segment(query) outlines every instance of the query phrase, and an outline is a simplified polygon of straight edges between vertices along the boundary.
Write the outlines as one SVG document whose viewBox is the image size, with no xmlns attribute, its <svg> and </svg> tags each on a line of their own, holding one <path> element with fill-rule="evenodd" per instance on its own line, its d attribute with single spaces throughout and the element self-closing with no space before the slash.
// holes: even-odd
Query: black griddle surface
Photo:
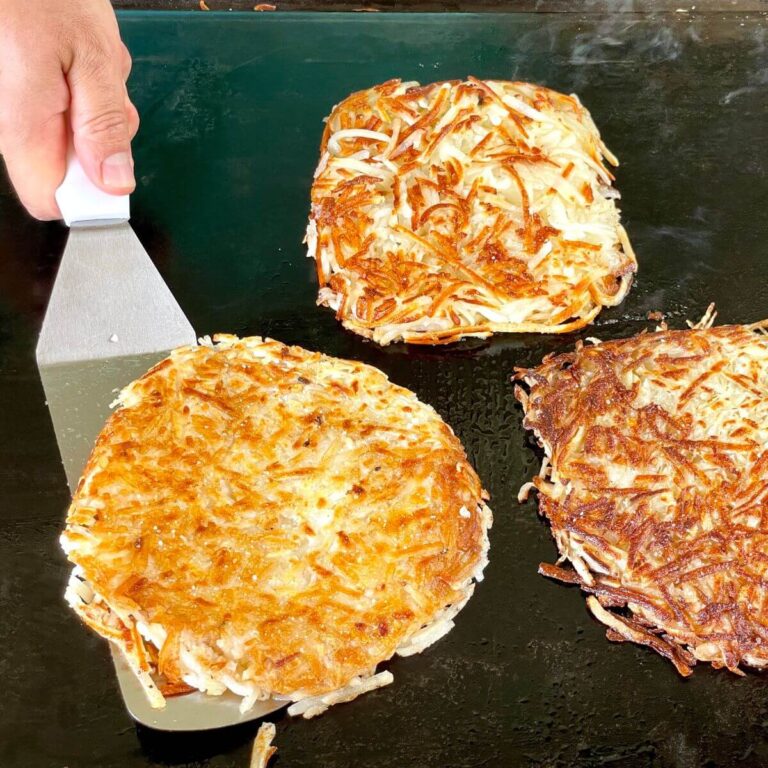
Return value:
<svg viewBox="0 0 768 768">
<path fill-rule="evenodd" d="M 624 222 L 638 255 L 641 271 L 624 305 L 605 312 L 579 336 L 621 337 L 651 326 L 645 314 L 662 310 L 674 327 L 700 315 L 715 300 L 721 322 L 746 322 L 768 317 L 768 23 L 763 15 L 669 13 L 656 16 L 548 15 L 198 14 L 124 13 L 120 23 L 135 60 L 131 89 L 144 121 L 135 147 L 139 187 L 133 199 L 134 226 L 199 333 L 259 334 L 373 364 L 435 406 L 460 437 L 492 497 L 491 561 L 485 578 L 449 636 L 421 655 L 391 662 L 395 683 L 311 721 L 279 719 L 277 768 L 468 768 L 472 766 L 759 766 L 768 763 L 768 687 L 763 675 L 740 678 L 702 666 L 684 681 L 667 661 L 640 647 L 612 644 L 588 613 L 579 591 L 538 577 L 536 566 L 557 556 L 546 526 L 537 516 L 534 500 L 518 506 L 517 489 L 536 470 L 540 458 L 525 437 L 509 380 L 513 367 L 536 364 L 549 351 L 570 349 L 578 337 L 506 336 L 444 348 L 377 347 L 340 329 L 329 311 L 315 307 L 315 274 L 301 244 L 323 116 L 348 92 L 397 76 L 427 81 L 466 76 L 526 79 L 580 95 L 621 164 L 618 176 Z M 66 487 L 33 358 L 34 344 L 65 230 L 27 220 L 4 185 L 0 190 L 0 760 L 2 768 L 107 768 L 175 765 L 245 768 L 257 723 L 219 732 L 174 736 L 135 727 L 122 706 L 105 643 L 81 626 L 62 599 L 68 568 L 56 544 L 67 502 Z"/>
</svg>

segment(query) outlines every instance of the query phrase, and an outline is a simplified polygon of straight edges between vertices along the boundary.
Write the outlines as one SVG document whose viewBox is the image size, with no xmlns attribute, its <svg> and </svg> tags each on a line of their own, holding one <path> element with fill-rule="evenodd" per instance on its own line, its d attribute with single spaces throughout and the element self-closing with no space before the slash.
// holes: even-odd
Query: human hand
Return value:
<svg viewBox="0 0 768 768">
<path fill-rule="evenodd" d="M 22 203 L 33 216 L 42 220 L 62 218 L 53 194 L 64 178 L 69 133 L 71 129 L 77 155 L 87 175 L 101 189 L 114 194 L 128 194 L 135 188 L 130 141 L 138 130 L 139 116 L 129 98 L 125 83 L 130 72 L 131 58 L 120 37 L 115 15 L 108 0 L 0 0 L 0 149 L 11 181 Z"/>
</svg>

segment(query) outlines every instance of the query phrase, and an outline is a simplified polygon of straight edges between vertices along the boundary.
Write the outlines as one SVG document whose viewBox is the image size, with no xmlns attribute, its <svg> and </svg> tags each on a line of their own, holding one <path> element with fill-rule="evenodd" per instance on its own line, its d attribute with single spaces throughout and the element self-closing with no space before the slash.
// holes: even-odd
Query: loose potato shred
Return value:
<svg viewBox="0 0 768 768">
<path fill-rule="evenodd" d="M 273 755 L 277 752 L 277 748 L 272 743 L 276 734 L 276 728 L 274 724 L 269 722 L 265 722 L 261 724 L 254 741 L 249 768 L 265 768 Z"/>
</svg>

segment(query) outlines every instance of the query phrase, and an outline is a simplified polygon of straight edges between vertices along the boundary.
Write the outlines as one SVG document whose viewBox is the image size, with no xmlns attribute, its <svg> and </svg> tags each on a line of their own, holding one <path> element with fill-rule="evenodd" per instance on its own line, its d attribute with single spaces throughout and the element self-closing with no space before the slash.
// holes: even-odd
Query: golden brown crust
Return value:
<svg viewBox="0 0 768 768">
<path fill-rule="evenodd" d="M 393 80 L 347 97 L 329 116 L 321 143 L 321 158 L 312 189 L 312 206 L 307 235 L 309 254 L 318 262 L 319 302 L 333 308 L 344 326 L 383 345 L 399 338 L 411 343 L 442 344 L 467 336 L 486 336 L 498 331 L 565 332 L 587 325 L 603 307 L 620 303 L 629 287 L 637 265 L 613 201 L 612 177 L 602 163 L 603 156 L 617 163 L 603 144 L 588 112 L 573 98 L 533 84 L 471 79 L 424 85 Z"/>
<path fill-rule="evenodd" d="M 434 411 L 370 366 L 331 358 L 268 340 L 221 336 L 216 346 L 183 347 L 127 388 L 98 440 L 70 508 L 63 543 L 97 600 L 71 600 L 81 614 L 107 607 L 124 627 L 137 627 L 153 643 L 146 643 L 147 668 L 162 675 L 169 691 L 184 683 L 218 694 L 225 687 L 250 698 L 277 694 L 294 699 L 335 690 L 370 672 L 445 608 L 463 598 L 484 562 L 489 522 L 480 483 L 455 436 Z M 106 635 L 104 616 L 90 624 Z"/>
<path fill-rule="evenodd" d="M 548 455 L 541 473 L 532 483 L 539 492 L 540 512 L 547 517 L 562 558 L 570 561 L 573 570 L 542 564 L 544 575 L 578 584 L 592 595 L 588 603 L 595 616 L 609 626 L 609 639 L 646 644 L 671 660 L 682 674 L 689 674 L 697 659 L 738 673 L 741 666 L 764 667 L 768 662 L 768 527 L 766 512 L 768 486 L 768 341 L 761 325 L 654 332 L 619 341 L 577 347 L 576 352 L 546 359 L 540 367 L 516 372 L 528 389 L 516 388 L 526 414 L 524 424 L 535 433 Z"/>
</svg>

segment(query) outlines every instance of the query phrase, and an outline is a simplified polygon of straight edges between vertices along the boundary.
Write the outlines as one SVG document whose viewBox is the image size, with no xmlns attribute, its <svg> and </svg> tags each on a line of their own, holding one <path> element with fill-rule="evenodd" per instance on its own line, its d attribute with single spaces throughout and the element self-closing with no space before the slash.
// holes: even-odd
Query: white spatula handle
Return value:
<svg viewBox="0 0 768 768">
<path fill-rule="evenodd" d="M 65 222 L 69 226 L 79 223 L 95 221 L 127 221 L 130 217 L 129 195 L 111 195 L 98 188 L 87 176 L 74 151 L 70 149 L 65 177 L 54 195 Z"/>
</svg>

